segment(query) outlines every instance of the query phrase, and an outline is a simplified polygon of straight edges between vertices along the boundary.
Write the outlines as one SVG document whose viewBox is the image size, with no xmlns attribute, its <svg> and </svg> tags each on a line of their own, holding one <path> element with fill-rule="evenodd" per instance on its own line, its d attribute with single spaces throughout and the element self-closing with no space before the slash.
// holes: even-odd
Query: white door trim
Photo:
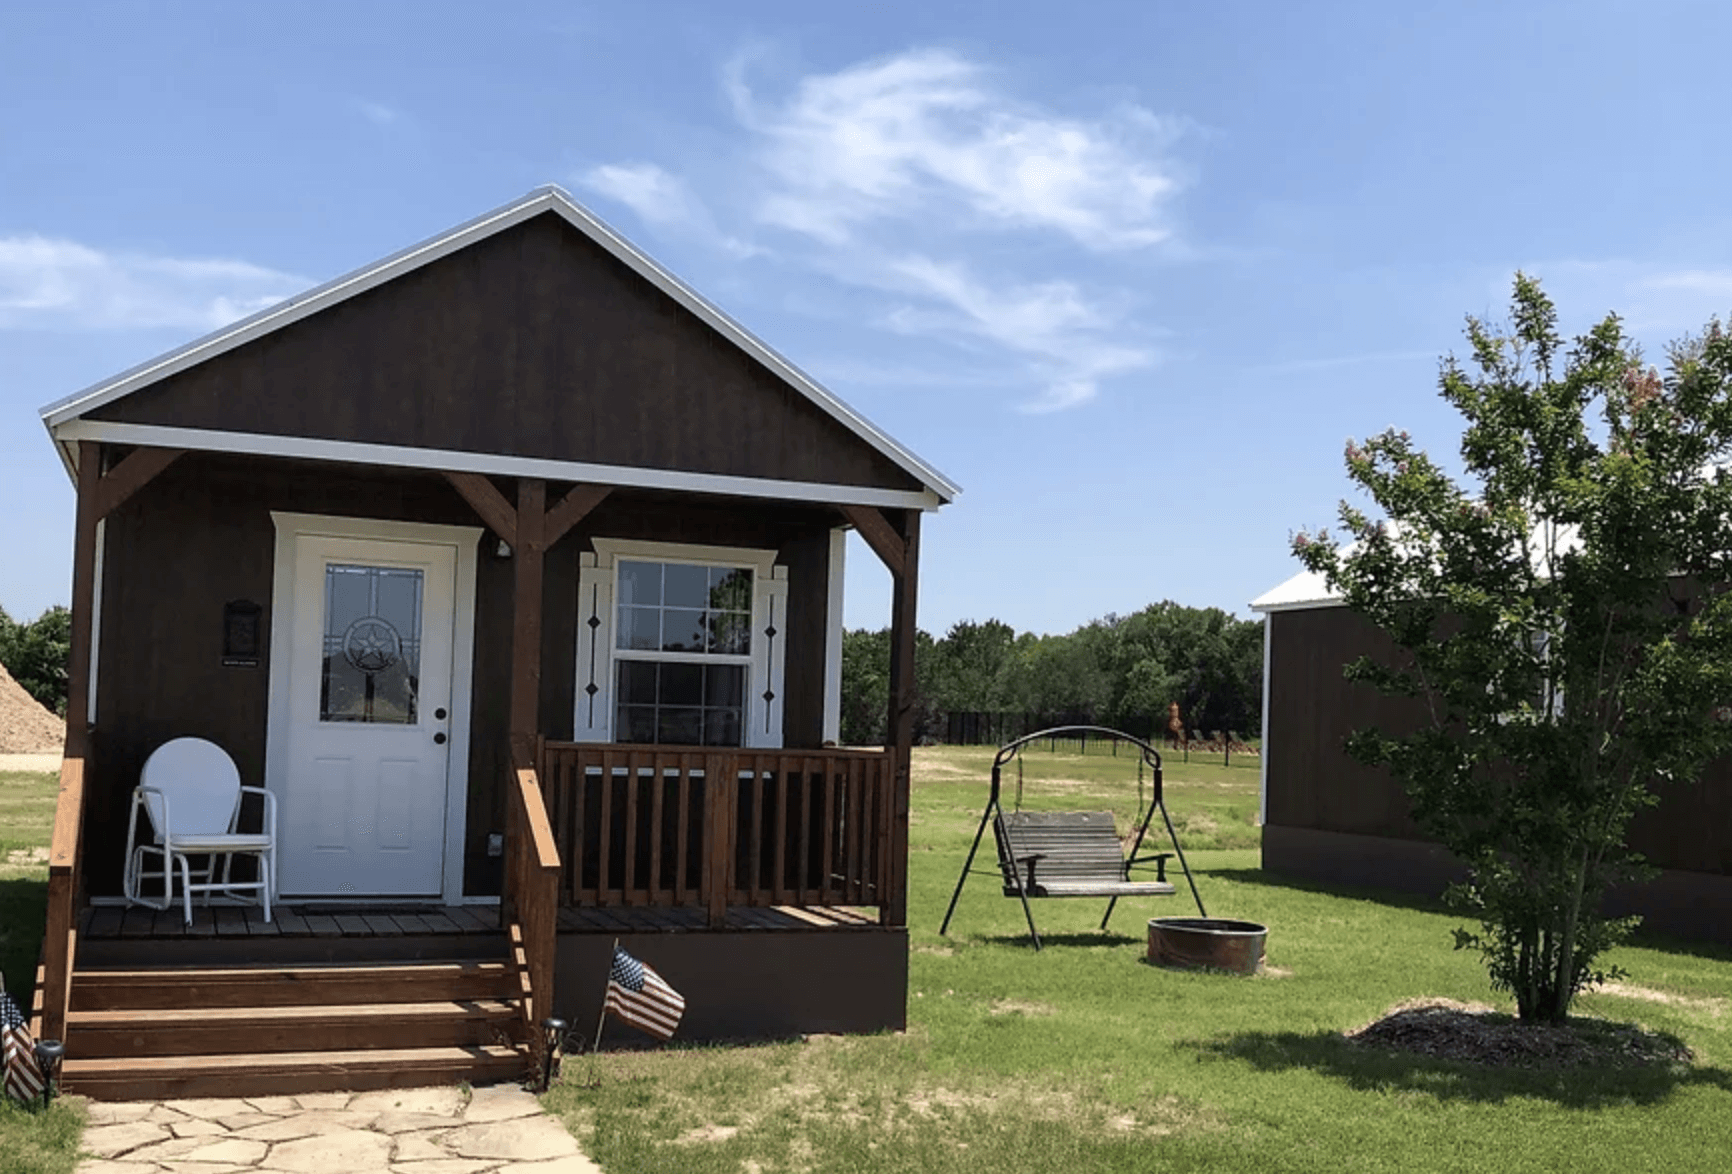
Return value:
<svg viewBox="0 0 1732 1174">
<path fill-rule="evenodd" d="M 462 901 L 468 782 L 477 551 L 483 528 L 270 511 L 276 534 L 271 621 L 269 697 L 266 751 L 266 785 L 280 800 L 288 770 L 289 693 L 288 683 L 292 654 L 291 609 L 295 580 L 295 544 L 301 537 L 324 537 L 453 546 L 456 552 L 456 576 L 453 621 L 450 746 L 447 780 L 442 900 L 450 905 Z"/>
</svg>

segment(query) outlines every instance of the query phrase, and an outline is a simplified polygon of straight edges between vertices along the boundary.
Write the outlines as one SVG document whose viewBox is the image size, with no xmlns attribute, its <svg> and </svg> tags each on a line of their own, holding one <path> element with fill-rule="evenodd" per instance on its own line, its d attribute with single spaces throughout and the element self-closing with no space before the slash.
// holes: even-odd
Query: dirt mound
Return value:
<svg viewBox="0 0 1732 1174">
<path fill-rule="evenodd" d="M 1424 999 L 1398 1005 L 1378 1021 L 1344 1034 L 1359 1045 L 1499 1067 L 1620 1067 L 1688 1063 L 1694 1058 L 1688 1048 L 1671 1036 L 1649 1032 L 1636 1025 L 1575 1017 L 1560 1025 L 1525 1025 L 1482 1004 L 1465 1004 L 1446 999 Z"/>
<path fill-rule="evenodd" d="M 14 680 L 4 667 L 0 665 L 0 753 L 11 754 L 49 753 L 60 751 L 64 742 L 64 722 L 40 704 Z"/>
</svg>

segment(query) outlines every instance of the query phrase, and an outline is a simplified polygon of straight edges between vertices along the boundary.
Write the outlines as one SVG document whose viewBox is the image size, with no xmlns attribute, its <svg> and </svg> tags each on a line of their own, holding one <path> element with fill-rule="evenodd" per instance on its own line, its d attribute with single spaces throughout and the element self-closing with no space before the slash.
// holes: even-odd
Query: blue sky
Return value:
<svg viewBox="0 0 1732 1174">
<path fill-rule="evenodd" d="M 1437 452 L 1453 451 L 1456 425 L 1434 393 L 1437 357 L 1459 347 L 1463 314 L 1498 314 L 1517 267 L 1541 276 L 1572 330 L 1616 309 L 1650 350 L 1732 308 L 1732 159 L 1724 149 L 1732 7 L 1681 3 L 971 3 L 577 3 L 29 4 L 0 0 L 0 607 L 26 617 L 68 597 L 73 492 L 37 419 L 37 408 L 276 300 L 433 235 L 548 182 L 561 186 L 965 489 L 925 526 L 920 620 L 936 633 L 968 617 L 1050 632 L 1164 599 L 1234 610 L 1294 572 L 1288 533 L 1333 520 L 1344 440 L 1398 424 Z M 850 549 L 849 626 L 888 622 L 888 577 L 860 544 Z"/>
</svg>

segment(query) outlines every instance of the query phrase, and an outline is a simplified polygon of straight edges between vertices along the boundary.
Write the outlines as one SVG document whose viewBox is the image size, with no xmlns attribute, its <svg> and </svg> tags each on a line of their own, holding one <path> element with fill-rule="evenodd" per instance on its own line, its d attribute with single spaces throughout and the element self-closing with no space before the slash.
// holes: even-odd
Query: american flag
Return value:
<svg viewBox="0 0 1732 1174">
<path fill-rule="evenodd" d="M 686 1000 L 652 969 L 616 945 L 604 1003 L 604 1011 L 611 1011 L 625 1022 L 665 1041 L 672 1037 L 683 1015 Z"/>
<path fill-rule="evenodd" d="M 34 1044 L 24 1018 L 15 1002 L 0 989 L 0 1061 L 3 1065 L 3 1081 L 5 1093 L 17 1101 L 29 1103 L 43 1094 L 45 1081 L 34 1052 Z"/>
</svg>

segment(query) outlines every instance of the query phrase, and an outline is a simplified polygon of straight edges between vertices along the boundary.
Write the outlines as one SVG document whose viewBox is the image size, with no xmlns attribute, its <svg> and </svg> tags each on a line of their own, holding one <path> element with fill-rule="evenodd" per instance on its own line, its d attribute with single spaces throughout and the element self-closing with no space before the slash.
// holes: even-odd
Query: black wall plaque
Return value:
<svg viewBox="0 0 1732 1174">
<path fill-rule="evenodd" d="M 260 633 L 262 608 L 258 604 L 245 600 L 228 602 L 224 607 L 223 620 L 223 645 L 222 666 L 257 668 L 260 662 Z"/>
</svg>

